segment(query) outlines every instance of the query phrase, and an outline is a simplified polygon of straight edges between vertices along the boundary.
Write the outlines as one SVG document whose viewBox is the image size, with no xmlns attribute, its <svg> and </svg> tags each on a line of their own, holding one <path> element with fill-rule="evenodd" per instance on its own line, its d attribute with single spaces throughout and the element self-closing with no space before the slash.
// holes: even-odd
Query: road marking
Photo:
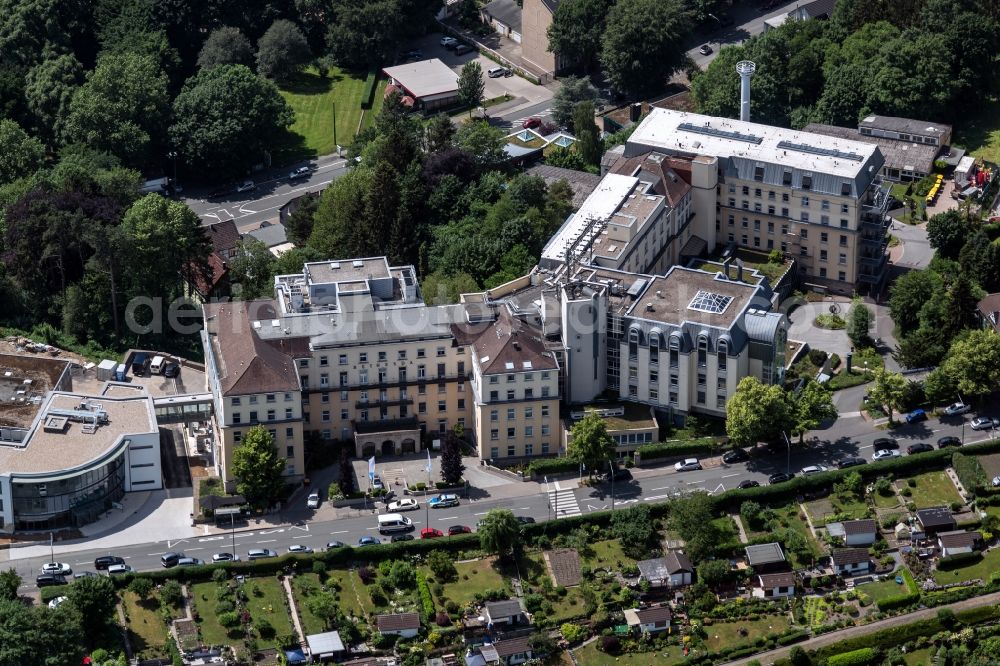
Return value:
<svg viewBox="0 0 1000 666">
<path fill-rule="evenodd" d="M 299 535 L 291 537 L 294 539 L 299 539 L 308 538 L 311 536 L 309 535 Z"/>
<path fill-rule="evenodd" d="M 729 478 L 741 475 L 738 473 L 732 473 L 734 474 L 723 475 L 719 478 Z"/>
<path fill-rule="evenodd" d="M 593 511 L 604 510 L 608 508 L 607 504 L 600 506 L 595 507 L 595 506 L 588 503 L 587 507 L 589 511 Z"/>
<path fill-rule="evenodd" d="M 165 554 L 165 552 L 160 552 L 158 553 L 150 553 L 146 555 L 148 556 L 159 556 Z"/>
<path fill-rule="evenodd" d="M 472 515 L 476 516 L 480 516 L 488 514 L 490 512 L 486 511 L 488 512 L 483 512 L 475 513 Z"/>
<path fill-rule="evenodd" d="M 452 516 L 450 517 L 443 517 L 437 519 L 439 520 L 456 520 L 460 517 L 456 516 Z"/>
<path fill-rule="evenodd" d="M 642 498 L 646 501 L 655 501 L 663 499 L 667 499 L 671 497 L 671 495 L 666 494 L 664 495 L 652 496 L 644 498 Z"/>
<path fill-rule="evenodd" d="M 531 507 L 522 507 L 517 510 L 531 510 Z"/>
<path fill-rule="evenodd" d="M 189 548 L 185 549 L 187 551 L 192 551 L 203 550 L 206 548 L 202 547 L 197 547 L 193 548 Z"/>
<path fill-rule="evenodd" d="M 656 492 L 654 491 L 668 490 L 672 488 L 672 486 L 666 486 L 668 487 L 664 487 L 651 489 L 651 491 Z"/>
<path fill-rule="evenodd" d="M 258 541 L 255 543 L 269 543 L 277 541 L 276 539 L 272 539 L 270 540 L 264 540 Z"/>
<path fill-rule="evenodd" d="M 370 530 L 369 531 L 373 530 L 377 530 L 379 528 L 376 526 L 374 527 L 366 527 L 366 530 Z"/>
<path fill-rule="evenodd" d="M 347 529 L 342 531 L 337 531 L 329 533 L 332 535 L 343 534 L 348 533 Z"/>
<path fill-rule="evenodd" d="M 690 481 L 685 481 L 686 484 L 690 485 L 694 485 L 706 483 L 707 480 L 703 479 L 704 480 Z"/>
</svg>

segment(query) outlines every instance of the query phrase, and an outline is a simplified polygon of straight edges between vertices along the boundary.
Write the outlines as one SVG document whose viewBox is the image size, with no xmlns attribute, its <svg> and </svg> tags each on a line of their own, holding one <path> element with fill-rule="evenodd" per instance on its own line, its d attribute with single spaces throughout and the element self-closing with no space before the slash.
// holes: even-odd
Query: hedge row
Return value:
<svg viewBox="0 0 1000 666">
<path fill-rule="evenodd" d="M 815 652 L 817 662 L 835 655 L 850 651 L 867 647 L 890 647 L 902 644 L 923 636 L 930 636 L 944 629 L 940 622 L 935 616 L 921 621 L 898 625 L 873 632 L 846 639 L 830 645 L 818 648 Z"/>
<path fill-rule="evenodd" d="M 371 109 L 373 105 L 375 91 L 377 87 L 379 75 L 377 70 L 370 70 L 367 76 L 364 85 L 361 100 L 361 105 L 362 109 Z"/>
<path fill-rule="evenodd" d="M 907 607 L 917 603 L 920 599 L 920 593 L 908 593 L 879 599 L 876 603 L 878 610 L 884 612 Z"/>
<path fill-rule="evenodd" d="M 778 637 L 777 642 L 780 645 L 785 646 L 804 640 L 810 636 L 809 632 L 805 630 L 799 630 Z"/>
<path fill-rule="evenodd" d="M 682 440 L 671 442 L 664 442 L 641 445 L 637 451 L 641 461 L 654 460 L 673 457 L 681 457 L 694 454 L 715 454 L 725 445 L 711 437 L 692 440 Z"/>
<path fill-rule="evenodd" d="M 983 556 L 980 552 L 976 551 L 960 553 L 947 556 L 940 559 L 937 564 L 937 568 L 943 570 L 950 570 L 970 565 L 981 560 Z"/>
<path fill-rule="evenodd" d="M 533 477 L 537 478 L 544 475 L 555 474 L 577 471 L 580 469 L 580 465 L 577 461 L 563 457 L 561 458 L 554 458 L 534 460 L 530 464 L 527 471 Z"/>
<path fill-rule="evenodd" d="M 876 658 L 876 652 L 874 648 L 867 647 L 836 655 L 830 657 L 827 662 L 828 666 L 867 666 Z"/>
</svg>

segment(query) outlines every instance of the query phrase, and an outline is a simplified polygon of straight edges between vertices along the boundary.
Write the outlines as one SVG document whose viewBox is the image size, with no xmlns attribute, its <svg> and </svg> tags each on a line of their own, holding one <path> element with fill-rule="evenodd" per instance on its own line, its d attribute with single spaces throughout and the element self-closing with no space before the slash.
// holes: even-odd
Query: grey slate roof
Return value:
<svg viewBox="0 0 1000 666">
<path fill-rule="evenodd" d="M 800 9 L 804 10 L 813 18 L 830 18 L 836 5 L 837 0 L 814 0 L 801 6 Z"/>
<path fill-rule="evenodd" d="M 282 224 L 272 224 L 266 223 L 257 229 L 250 231 L 246 234 L 262 242 L 268 248 L 287 242 L 287 238 L 285 228 Z"/>
<path fill-rule="evenodd" d="M 919 509 L 916 513 L 920 524 L 925 528 L 941 527 L 954 525 L 955 521 L 950 510 L 946 507 L 933 507 L 935 508 Z"/>
<path fill-rule="evenodd" d="M 663 557 L 639 561 L 637 564 L 641 576 L 647 580 L 661 580 L 668 579 L 672 573 L 693 572 L 693 567 L 688 557 L 684 554 L 671 551 Z"/>
<path fill-rule="evenodd" d="M 601 179 L 598 175 L 571 169 L 541 164 L 532 167 L 526 171 L 530 175 L 541 177 L 550 185 L 558 180 L 565 179 L 573 189 L 573 197 L 572 202 L 575 208 L 579 208 L 590 194 L 594 191 Z"/>
<path fill-rule="evenodd" d="M 762 574 L 758 576 L 759 584 L 762 589 L 769 589 L 777 587 L 795 587 L 795 578 L 793 573 L 789 572 L 782 573 Z"/>
<path fill-rule="evenodd" d="M 832 560 L 835 565 L 847 565 L 867 562 L 870 558 L 868 550 L 864 548 L 842 548 L 833 550 L 831 556 Z"/>
<path fill-rule="evenodd" d="M 485 607 L 488 615 L 493 621 L 499 618 L 505 618 L 518 615 L 522 613 L 520 602 L 516 599 L 505 600 L 487 603 Z"/>
<path fill-rule="evenodd" d="M 745 546 L 746 557 L 749 565 L 754 566 L 758 565 L 785 562 L 785 556 L 779 543 L 773 542 L 773 543 Z"/>
<path fill-rule="evenodd" d="M 886 137 L 868 136 L 860 134 L 856 129 L 815 123 L 803 127 L 805 131 L 877 145 L 884 158 L 885 166 L 896 169 L 914 169 L 923 173 L 931 173 L 934 160 L 941 148 L 935 145 L 914 143 Z"/>
<path fill-rule="evenodd" d="M 876 533 L 878 529 L 876 521 L 872 519 L 862 519 L 858 520 L 843 521 L 843 527 L 845 535 L 855 535 Z"/>
<path fill-rule="evenodd" d="M 482 8 L 482 12 L 517 32 L 521 31 L 522 8 L 513 0 L 494 0 Z"/>
<path fill-rule="evenodd" d="M 908 118 L 888 116 L 873 115 L 860 120 L 859 126 L 925 136 L 936 136 L 939 140 L 945 135 L 951 133 L 952 129 L 950 125 Z"/>
</svg>

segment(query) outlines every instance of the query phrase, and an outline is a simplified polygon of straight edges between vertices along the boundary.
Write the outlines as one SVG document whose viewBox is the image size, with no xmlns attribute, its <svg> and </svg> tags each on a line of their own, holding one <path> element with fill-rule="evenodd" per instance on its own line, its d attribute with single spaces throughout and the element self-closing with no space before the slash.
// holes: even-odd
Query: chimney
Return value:
<svg viewBox="0 0 1000 666">
<path fill-rule="evenodd" d="M 756 67 L 752 61 L 744 60 L 737 63 L 736 70 L 741 79 L 741 84 L 740 89 L 741 93 L 740 98 L 740 120 L 746 122 L 750 122 L 750 84 L 751 78 L 755 71 Z"/>
<path fill-rule="evenodd" d="M 732 258 L 728 257 L 723 260 L 723 268 L 725 276 L 727 280 L 731 279 L 729 270 L 730 266 L 731 259 Z"/>
<path fill-rule="evenodd" d="M 743 283 L 743 269 L 744 265 L 742 259 L 737 259 L 736 262 L 738 272 L 737 273 L 737 280 Z"/>
</svg>

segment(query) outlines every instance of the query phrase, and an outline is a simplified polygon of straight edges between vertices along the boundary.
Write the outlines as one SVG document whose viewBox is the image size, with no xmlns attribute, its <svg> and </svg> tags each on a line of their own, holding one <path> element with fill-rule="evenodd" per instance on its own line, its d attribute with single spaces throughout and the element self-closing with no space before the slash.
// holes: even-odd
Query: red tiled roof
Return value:
<svg viewBox="0 0 1000 666">
<path fill-rule="evenodd" d="M 481 333 L 473 345 L 474 352 L 477 356 L 483 374 L 502 374 L 508 372 L 519 372 L 556 369 L 557 365 L 551 355 L 545 351 L 544 343 L 529 329 L 525 328 L 521 322 L 510 316 L 502 309 L 498 319 Z"/>
</svg>

